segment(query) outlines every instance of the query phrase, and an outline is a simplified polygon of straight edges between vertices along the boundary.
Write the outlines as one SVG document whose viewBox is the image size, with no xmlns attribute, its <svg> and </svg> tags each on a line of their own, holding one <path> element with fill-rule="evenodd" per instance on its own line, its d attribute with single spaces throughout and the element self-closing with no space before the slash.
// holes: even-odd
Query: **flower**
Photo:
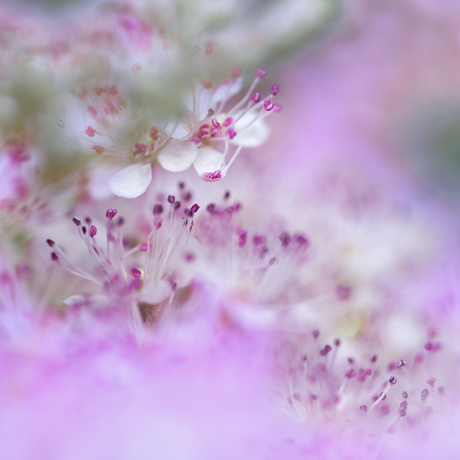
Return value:
<svg viewBox="0 0 460 460">
<path fill-rule="evenodd" d="M 270 131 L 263 119 L 271 112 L 278 112 L 282 107 L 271 100 L 279 91 L 278 85 L 273 85 L 270 96 L 262 98 L 260 92 L 252 93 L 258 81 L 264 77 L 266 72 L 262 69 L 256 70 L 256 78 L 243 98 L 231 109 L 223 111 L 229 99 L 240 91 L 242 86 L 241 69 L 234 67 L 229 77 L 210 96 L 209 91 L 213 84 L 207 79 L 200 85 L 192 84 L 192 96 L 190 104 L 182 115 L 183 122 L 169 123 L 173 127 L 163 129 L 153 126 L 149 132 L 150 140 L 136 143 L 134 152 L 134 156 L 156 159 L 165 170 L 173 172 L 181 172 L 186 170 L 193 164 L 196 171 L 201 178 L 207 181 L 215 181 L 225 177 L 230 166 L 235 160 L 242 148 L 259 146 L 267 140 Z M 144 193 L 151 181 L 150 165 L 137 163 L 120 170 L 108 180 L 113 194 L 126 198 L 134 198 Z M 89 137 L 104 135 L 102 130 L 95 129 L 90 124 L 85 132 Z M 226 158 L 233 144 L 237 147 L 227 164 Z M 92 147 L 98 153 L 104 153 L 107 149 L 100 145 Z M 223 152 L 215 149 L 223 143 Z M 105 93 L 107 89 L 101 88 L 99 94 Z M 110 109 L 110 120 L 114 109 Z"/>
<path fill-rule="evenodd" d="M 269 134 L 269 128 L 262 120 L 269 112 L 281 110 L 281 106 L 272 102 L 272 98 L 278 93 L 278 85 L 273 85 L 271 95 L 263 100 L 259 92 L 251 94 L 257 84 L 266 74 L 265 70 L 257 69 L 255 79 L 243 98 L 230 110 L 223 112 L 224 107 L 229 99 L 240 91 L 242 86 L 241 69 L 234 67 L 231 72 L 230 78 L 224 81 L 215 91 L 211 97 L 203 90 L 208 89 L 213 85 L 210 81 L 204 82 L 202 87 L 193 94 L 193 102 L 188 114 L 185 129 L 187 134 L 180 139 L 193 141 L 196 147 L 185 142 L 173 142 L 163 148 L 158 157 L 158 161 L 163 168 L 173 172 L 186 170 L 192 163 L 200 177 L 208 181 L 215 181 L 225 176 L 229 167 L 243 147 L 257 147 L 265 142 Z M 231 143 L 239 147 L 234 153 L 232 158 L 226 166 L 225 159 Z M 213 147 L 220 143 L 224 143 L 224 152 L 219 152 Z"/>
<path fill-rule="evenodd" d="M 79 235 L 84 242 L 95 265 L 90 271 L 74 262 L 53 239 L 45 240 L 51 249 L 51 260 L 72 274 L 96 284 L 99 288 L 96 294 L 74 295 L 65 300 L 64 303 L 75 308 L 111 309 L 120 310 L 128 319 L 128 326 L 136 328 L 143 321 L 158 321 L 162 312 L 173 300 L 175 291 L 178 287 L 175 269 L 184 255 L 194 222 L 194 215 L 199 209 L 197 203 L 185 208 L 172 194 L 156 203 L 153 207 L 150 220 L 145 231 L 135 235 L 123 235 L 122 228 L 126 222 L 124 217 L 117 217 L 117 209 L 108 208 L 106 212 L 106 243 L 102 247 L 97 241 L 98 229 L 90 217 L 85 217 L 84 222 L 75 216 L 72 220 L 77 227 Z M 182 191 L 185 206 L 191 198 L 191 193 Z M 136 237 L 144 238 L 140 242 L 136 242 Z"/>
</svg>

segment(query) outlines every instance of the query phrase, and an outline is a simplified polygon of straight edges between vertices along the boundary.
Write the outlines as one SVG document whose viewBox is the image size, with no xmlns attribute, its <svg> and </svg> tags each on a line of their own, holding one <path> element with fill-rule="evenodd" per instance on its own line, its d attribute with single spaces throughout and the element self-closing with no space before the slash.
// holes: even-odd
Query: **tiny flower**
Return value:
<svg viewBox="0 0 460 460">
<path fill-rule="evenodd" d="M 156 304 L 160 304 L 177 290 L 176 269 L 187 249 L 196 214 L 199 209 L 198 204 L 193 204 L 190 208 L 183 206 L 173 195 L 169 195 L 163 203 L 159 202 L 152 207 L 150 230 L 142 242 L 131 247 L 126 247 L 125 238 L 122 231 L 125 221 L 123 217 L 119 217 L 116 209 L 109 208 L 106 212 L 106 242 L 102 247 L 98 241 L 100 233 L 89 217 L 82 220 L 75 217 L 71 219 L 78 229 L 80 237 L 86 245 L 94 265 L 93 269 L 89 270 L 74 262 L 54 240 L 46 239 L 48 246 L 52 249 L 51 259 L 68 272 L 93 283 L 99 287 L 99 292 L 95 294 L 93 308 L 101 308 L 108 305 L 115 298 L 131 319 L 131 323 L 135 328 L 140 322 L 140 315 L 150 309 Z M 77 294 L 65 300 L 65 304 L 75 307 L 91 306 L 93 296 Z M 182 196 L 185 202 L 190 201 L 189 192 L 182 190 Z"/>
<path fill-rule="evenodd" d="M 232 204 L 228 203 L 229 197 L 226 193 L 222 204 L 211 203 L 207 205 L 206 210 L 196 221 L 195 230 L 195 237 L 201 245 L 200 260 L 206 267 L 211 265 L 213 269 L 205 274 L 206 278 L 227 288 L 233 284 L 233 288 L 237 287 L 238 294 L 261 303 L 276 299 L 282 299 L 286 303 L 294 301 L 299 296 L 297 275 L 308 259 L 308 253 L 310 244 L 306 236 L 300 233 L 290 234 L 279 229 L 275 230 L 268 227 L 265 234 L 258 233 L 251 229 L 242 228 L 243 222 L 240 214 L 245 205 L 238 202 Z M 214 155 L 215 161 L 218 162 L 218 156 Z M 219 165 L 214 163 L 212 169 Z M 231 268 L 231 276 L 229 276 L 229 268 Z M 209 177 L 210 182 L 214 179 Z"/>
</svg>

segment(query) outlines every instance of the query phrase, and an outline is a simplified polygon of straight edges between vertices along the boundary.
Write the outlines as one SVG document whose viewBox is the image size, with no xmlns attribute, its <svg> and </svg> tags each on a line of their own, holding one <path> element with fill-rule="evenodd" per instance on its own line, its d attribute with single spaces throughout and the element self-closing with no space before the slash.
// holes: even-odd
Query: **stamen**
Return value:
<svg viewBox="0 0 460 460">
<path fill-rule="evenodd" d="M 427 341 L 424 346 L 425 350 L 430 351 L 438 351 L 441 347 L 442 346 L 440 342 L 435 342 Z"/>
<path fill-rule="evenodd" d="M 94 150 L 95 150 L 96 153 L 100 155 L 101 154 L 105 151 L 105 148 L 101 146 L 95 145 L 94 144 L 91 148 Z"/>
<path fill-rule="evenodd" d="M 106 212 L 106 218 L 110 220 L 112 220 L 115 216 L 117 214 L 117 210 L 116 209 L 112 209 L 108 208 Z"/>
<path fill-rule="evenodd" d="M 225 175 L 228 170 L 235 160 L 240 152 L 241 152 L 242 146 L 239 146 L 235 152 L 233 156 L 227 165 L 224 170 Z M 216 171 L 215 173 L 218 173 L 219 179 L 223 176 L 222 175 L 220 171 Z"/>
<path fill-rule="evenodd" d="M 243 247 L 246 244 L 247 240 L 247 231 L 245 230 L 241 230 L 238 232 L 239 242 L 238 240 L 238 245 L 239 247 Z"/>
<path fill-rule="evenodd" d="M 231 77 L 236 78 L 238 78 L 241 74 L 241 68 L 237 67 L 239 66 L 235 66 L 231 69 L 230 73 Z"/>
<path fill-rule="evenodd" d="M 161 215 L 163 212 L 163 206 L 160 204 L 155 204 L 153 208 L 153 214 L 156 215 Z"/>
<path fill-rule="evenodd" d="M 291 241 L 291 238 L 289 234 L 285 232 L 283 232 L 279 237 L 279 238 L 281 242 L 282 247 L 288 247 Z"/>
<path fill-rule="evenodd" d="M 258 92 L 254 93 L 251 97 L 251 101 L 253 101 L 255 103 L 259 103 L 261 99 L 261 95 L 260 92 Z"/>
<path fill-rule="evenodd" d="M 356 373 L 354 369 L 350 369 L 345 375 L 346 378 L 349 379 L 350 379 L 356 376 Z"/>
<path fill-rule="evenodd" d="M 97 132 L 90 124 L 85 131 L 86 134 L 90 137 L 94 137 Z"/>
<path fill-rule="evenodd" d="M 267 97 L 264 102 L 264 109 L 268 112 L 274 109 L 274 103 L 271 102 L 271 98 L 269 97 Z"/>
<path fill-rule="evenodd" d="M 237 134 L 237 133 L 233 128 L 229 128 L 227 131 L 227 133 L 229 137 L 230 140 L 233 140 Z"/>
<path fill-rule="evenodd" d="M 391 376 L 386 387 L 382 393 L 380 395 L 376 401 L 372 405 L 370 410 L 372 411 L 382 400 L 386 399 L 386 396 L 391 386 L 395 385 L 397 381 L 395 377 L 393 376 Z"/>
<path fill-rule="evenodd" d="M 330 345 L 326 344 L 323 348 L 322 350 L 321 348 L 320 355 L 323 356 L 327 356 L 327 355 L 332 349 L 332 347 Z"/>
<path fill-rule="evenodd" d="M 347 300 L 350 298 L 351 294 L 351 288 L 352 287 L 341 284 L 339 284 L 336 288 L 336 296 L 338 300 L 343 301 Z"/>
<path fill-rule="evenodd" d="M 203 79 L 202 82 L 204 88 L 207 89 L 211 89 L 213 87 L 213 83 L 209 80 L 207 79 Z"/>
<path fill-rule="evenodd" d="M 140 278 L 142 274 L 142 273 L 139 269 L 135 268 L 132 268 L 131 271 L 131 275 L 135 278 Z"/>
</svg>

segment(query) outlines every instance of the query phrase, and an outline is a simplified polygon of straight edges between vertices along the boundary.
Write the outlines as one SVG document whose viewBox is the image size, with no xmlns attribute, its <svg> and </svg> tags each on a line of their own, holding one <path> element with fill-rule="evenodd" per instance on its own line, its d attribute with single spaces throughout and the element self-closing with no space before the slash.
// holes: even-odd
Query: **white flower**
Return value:
<svg viewBox="0 0 460 460">
<path fill-rule="evenodd" d="M 272 111 L 276 112 L 280 110 L 280 106 L 272 102 L 272 98 L 277 95 L 279 89 L 278 85 L 273 85 L 270 95 L 263 100 L 259 92 L 252 93 L 258 81 L 264 77 L 266 72 L 262 69 L 258 69 L 255 73 L 256 77 L 251 86 L 242 99 L 232 109 L 224 110 L 225 105 L 234 96 L 240 92 L 242 85 L 241 70 L 235 66 L 231 73 L 231 77 L 223 82 L 210 97 L 209 90 L 212 83 L 208 81 L 204 82 L 202 87 L 196 90 L 191 101 L 187 105 L 187 122 L 174 128 L 170 136 L 174 136 L 177 131 L 187 133 L 180 139 L 175 139 L 176 143 L 169 141 L 161 150 L 158 155 L 158 161 L 164 169 L 174 172 L 187 170 L 193 163 L 199 176 L 206 181 L 214 181 L 223 178 L 234 161 L 242 148 L 253 148 L 262 145 L 268 138 L 270 130 L 264 119 Z M 236 147 L 230 160 L 227 163 L 226 158 L 232 147 Z M 196 151 L 185 141 L 191 141 L 197 146 Z"/>
<path fill-rule="evenodd" d="M 212 83 L 206 80 L 200 85 L 194 85 L 195 89 L 191 95 L 190 100 L 186 101 L 182 124 L 177 120 L 163 129 L 152 127 L 149 135 L 150 139 L 136 144 L 134 153 L 145 159 L 149 157 L 157 160 L 162 168 L 171 172 L 181 172 L 186 170 L 193 164 L 199 176 L 206 181 L 216 181 L 226 176 L 228 170 L 239 154 L 242 148 L 253 148 L 262 145 L 268 138 L 270 130 L 264 118 L 271 113 L 279 111 L 282 107 L 272 102 L 272 98 L 277 95 L 279 89 L 278 85 L 273 85 L 269 96 L 263 99 L 259 92 L 253 93 L 255 86 L 265 75 L 265 71 L 259 68 L 255 73 L 255 79 L 243 98 L 232 108 L 224 110 L 229 100 L 241 91 L 243 81 L 240 76 L 241 70 L 235 66 L 231 72 L 231 76 L 219 85 L 214 92 L 210 93 Z M 115 174 L 109 181 L 110 188 L 115 195 L 127 198 L 135 198 L 144 193 L 151 182 L 152 175 L 149 164 L 140 164 L 127 167 Z M 87 130 L 88 136 L 94 136 L 99 132 L 90 125 Z M 101 154 L 105 149 L 96 146 Z"/>
</svg>

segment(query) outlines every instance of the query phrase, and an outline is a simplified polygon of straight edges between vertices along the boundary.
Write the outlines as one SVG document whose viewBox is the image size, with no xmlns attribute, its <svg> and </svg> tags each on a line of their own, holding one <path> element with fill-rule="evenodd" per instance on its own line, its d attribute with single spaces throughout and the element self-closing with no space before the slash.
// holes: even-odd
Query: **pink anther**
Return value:
<svg viewBox="0 0 460 460">
<path fill-rule="evenodd" d="M 231 69 L 230 73 L 231 77 L 236 78 L 240 76 L 241 74 L 241 69 L 237 66 L 235 66 Z"/>
<path fill-rule="evenodd" d="M 96 135 L 96 130 L 90 125 L 89 125 L 86 130 L 85 133 L 90 137 L 94 137 L 95 133 Z"/>
<path fill-rule="evenodd" d="M 91 147 L 97 154 L 101 154 L 105 151 L 104 147 L 96 145 L 94 145 Z"/>
<path fill-rule="evenodd" d="M 205 89 L 209 89 L 213 87 L 213 83 L 209 80 L 208 79 L 204 79 L 202 82 Z"/>
</svg>

